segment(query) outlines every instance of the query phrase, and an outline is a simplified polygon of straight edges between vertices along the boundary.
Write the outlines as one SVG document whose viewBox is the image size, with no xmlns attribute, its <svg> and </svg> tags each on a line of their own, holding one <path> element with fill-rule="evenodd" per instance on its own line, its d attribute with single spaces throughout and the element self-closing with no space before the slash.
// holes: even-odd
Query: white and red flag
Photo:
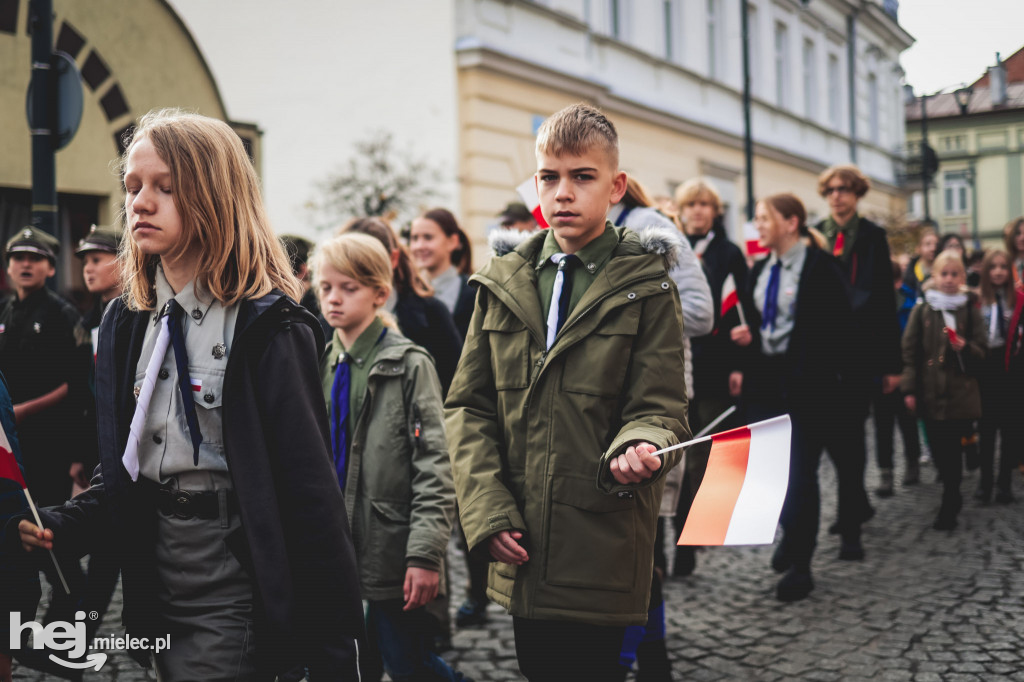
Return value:
<svg viewBox="0 0 1024 682">
<path fill-rule="evenodd" d="M 517 187 L 517 192 L 535 219 L 539 227 L 546 228 L 549 226 L 542 214 L 539 197 L 536 186 L 536 181 L 534 176 L 530 176 L 528 179 Z"/>
<path fill-rule="evenodd" d="M 739 315 L 741 324 L 746 325 L 745 317 L 742 308 L 739 304 L 738 294 L 735 279 L 732 273 L 729 273 L 723 283 L 721 295 L 720 319 L 724 317 L 731 309 L 736 308 Z"/>
<path fill-rule="evenodd" d="M 791 436 L 791 423 L 788 414 L 696 440 L 673 447 L 690 446 L 709 440 L 711 444 L 706 473 L 695 497 L 677 544 L 702 546 L 772 544 L 788 486 Z"/>
<path fill-rule="evenodd" d="M 723 317 L 727 314 L 727 312 L 738 305 L 738 296 L 734 277 L 731 272 L 727 276 L 723 284 L 721 295 L 721 305 L 720 316 Z"/>
<path fill-rule="evenodd" d="M 746 249 L 748 256 L 753 257 L 769 253 L 770 249 L 760 244 L 760 236 L 752 220 L 744 223 L 744 240 Z"/>
<path fill-rule="evenodd" d="M 37 508 L 32 498 L 4 428 L 0 425 L 0 478 L 11 480 L 20 486 L 32 513 L 36 524 L 40 529 L 44 528 L 39 516 Z M 66 594 L 70 595 L 70 590 L 52 549 L 49 552 L 59 578 Z"/>
</svg>

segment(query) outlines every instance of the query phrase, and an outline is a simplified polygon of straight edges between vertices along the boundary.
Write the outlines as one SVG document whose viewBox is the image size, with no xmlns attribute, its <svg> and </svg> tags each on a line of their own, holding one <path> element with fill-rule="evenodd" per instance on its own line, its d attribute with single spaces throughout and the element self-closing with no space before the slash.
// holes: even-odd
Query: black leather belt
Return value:
<svg viewBox="0 0 1024 682">
<path fill-rule="evenodd" d="M 172 516 L 185 520 L 195 518 L 210 520 L 227 517 L 232 514 L 237 514 L 237 500 L 233 490 L 225 489 L 214 491 L 193 491 L 161 487 L 157 489 L 158 510 L 167 516 Z"/>
</svg>

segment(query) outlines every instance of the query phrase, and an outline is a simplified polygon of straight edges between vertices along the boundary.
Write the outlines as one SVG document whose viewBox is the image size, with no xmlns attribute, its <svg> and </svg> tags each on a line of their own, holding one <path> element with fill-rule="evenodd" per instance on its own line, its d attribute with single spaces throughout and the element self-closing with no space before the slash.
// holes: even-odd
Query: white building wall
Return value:
<svg viewBox="0 0 1024 682">
<path fill-rule="evenodd" d="M 262 175 L 268 209 L 275 230 L 315 237 L 305 205 L 316 197 L 316 183 L 347 161 L 355 143 L 377 130 L 392 131 L 397 147 L 433 160 L 446 177 L 437 204 L 457 206 L 457 105 L 453 0 L 305 0 L 301 3 L 237 0 L 168 0 L 191 31 L 214 74 L 231 118 L 256 122 L 264 132 Z"/>
<path fill-rule="evenodd" d="M 611 0 L 548 0 L 541 2 L 494 0 L 456 0 L 460 48 L 482 47 L 608 88 L 611 94 L 690 121 L 735 135 L 743 135 L 740 3 L 736 0 L 717 0 L 716 78 L 710 79 L 708 0 L 688 0 L 670 5 L 678 16 L 672 58 L 666 59 L 663 0 L 620 0 L 619 40 L 612 37 Z M 841 0 L 819 0 L 806 9 L 796 0 L 749 0 L 755 14 L 752 63 L 754 102 L 752 116 L 755 142 L 821 165 L 850 161 L 847 20 L 850 4 Z M 857 161 L 873 178 L 895 184 L 894 162 L 902 141 L 902 110 L 898 84 L 898 55 L 910 42 L 902 31 L 876 32 L 866 23 L 858 22 L 855 104 L 857 108 Z M 775 71 L 775 27 L 781 21 L 788 29 L 787 100 L 777 103 Z M 829 121 L 828 55 L 838 58 L 841 80 L 839 126 Z M 879 131 L 878 143 L 870 143 L 868 75 L 877 78 Z M 804 92 L 803 55 L 805 38 L 814 42 L 816 90 Z M 814 119 L 805 118 L 807 96 L 815 97 Z"/>
</svg>

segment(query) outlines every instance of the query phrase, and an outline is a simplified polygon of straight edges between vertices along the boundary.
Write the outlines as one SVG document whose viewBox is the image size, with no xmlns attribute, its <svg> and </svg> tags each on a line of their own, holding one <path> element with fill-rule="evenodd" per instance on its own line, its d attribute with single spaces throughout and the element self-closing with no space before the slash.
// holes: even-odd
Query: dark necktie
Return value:
<svg viewBox="0 0 1024 682">
<path fill-rule="evenodd" d="M 198 466 L 200 445 L 203 438 L 200 430 L 193 395 L 193 388 L 188 368 L 188 360 L 182 323 L 184 315 L 184 310 L 179 303 L 172 298 L 168 302 L 165 307 L 165 312 L 169 318 L 168 326 L 170 337 L 170 343 L 173 349 L 177 371 L 179 388 L 182 400 L 190 437 L 193 445 L 193 454 L 194 464 Z"/>
<path fill-rule="evenodd" d="M 763 310 L 763 317 L 761 327 L 762 330 L 769 328 L 774 332 L 777 313 L 777 301 L 779 288 L 781 267 L 781 261 L 778 261 L 771 267 L 769 279 L 765 294 L 765 298 Z"/>
<path fill-rule="evenodd" d="M 558 265 L 559 270 L 563 272 L 563 281 L 558 300 L 558 315 L 555 333 L 557 334 L 563 326 L 569 314 L 569 306 L 572 293 L 572 282 L 573 272 L 576 264 L 580 262 L 579 258 L 574 255 L 568 255 L 560 261 Z"/>
<path fill-rule="evenodd" d="M 351 372 L 348 353 L 345 353 L 339 358 L 331 391 L 331 405 L 332 449 L 337 478 L 343 491 L 345 487 L 347 460 L 347 422 L 349 411 Z"/>
<path fill-rule="evenodd" d="M 1006 321 L 1004 317 L 1004 311 L 1002 303 L 1002 295 L 997 293 L 996 298 L 996 313 L 998 322 L 997 323 L 1001 339 L 1006 339 Z"/>
</svg>

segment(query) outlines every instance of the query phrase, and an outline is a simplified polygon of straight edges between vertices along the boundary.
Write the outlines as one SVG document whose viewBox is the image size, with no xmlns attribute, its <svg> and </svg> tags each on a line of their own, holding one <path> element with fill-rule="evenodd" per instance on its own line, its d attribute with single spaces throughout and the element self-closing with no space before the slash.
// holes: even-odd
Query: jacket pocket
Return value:
<svg viewBox="0 0 1024 682">
<path fill-rule="evenodd" d="M 528 387 L 530 363 L 529 350 L 530 345 L 529 333 L 524 322 L 502 305 L 495 303 L 486 310 L 482 324 L 483 331 L 487 332 L 491 355 L 492 373 L 495 379 L 496 390 L 523 389 Z"/>
<path fill-rule="evenodd" d="M 620 396 L 630 360 L 633 343 L 638 331 L 641 311 L 641 305 L 631 304 L 612 311 L 600 325 L 567 354 L 562 379 L 562 388 L 566 391 L 604 397 Z"/>
<path fill-rule="evenodd" d="M 223 393 L 223 372 L 212 372 L 190 367 L 189 371 L 192 384 L 192 394 L 195 405 L 199 424 L 203 437 L 203 443 L 213 445 L 223 445 L 222 405 Z"/>
<path fill-rule="evenodd" d="M 546 557 L 546 582 L 551 585 L 628 592 L 634 590 L 636 579 L 636 501 L 632 493 L 606 494 L 599 491 L 591 479 L 555 478 L 552 483 L 550 521 Z"/>
<path fill-rule="evenodd" d="M 367 533 L 364 539 L 363 560 L 366 570 L 363 575 L 369 575 L 375 584 L 386 585 L 403 581 L 405 570 L 406 551 L 410 530 L 410 505 L 406 502 L 377 499 L 371 499 Z"/>
</svg>

